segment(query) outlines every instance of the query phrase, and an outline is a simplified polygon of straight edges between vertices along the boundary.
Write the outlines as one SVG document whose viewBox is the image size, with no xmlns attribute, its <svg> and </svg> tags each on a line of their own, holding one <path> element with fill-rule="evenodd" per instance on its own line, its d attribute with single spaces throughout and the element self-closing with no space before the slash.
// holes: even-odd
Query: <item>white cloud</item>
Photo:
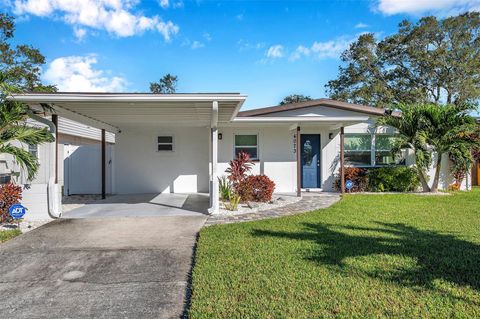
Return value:
<svg viewBox="0 0 480 319">
<path fill-rule="evenodd" d="M 302 45 L 299 45 L 296 50 L 290 55 L 289 60 L 294 61 L 299 59 L 303 56 L 309 56 L 311 52 L 311 49 L 306 47 Z"/>
<path fill-rule="evenodd" d="M 276 59 L 276 58 L 280 58 L 284 56 L 284 47 L 281 45 L 276 45 L 269 47 L 265 54 L 267 58 Z"/>
<path fill-rule="evenodd" d="M 79 27 L 74 27 L 74 34 L 78 42 L 79 41 L 83 41 L 83 40 L 87 34 L 87 33 L 86 29 Z"/>
<path fill-rule="evenodd" d="M 244 19 L 244 15 L 242 12 L 241 14 L 237 14 L 235 17 L 238 21 L 242 21 Z"/>
<path fill-rule="evenodd" d="M 359 29 L 366 28 L 370 26 L 364 23 L 360 22 L 361 23 L 357 23 L 354 27 L 354 28 Z"/>
<path fill-rule="evenodd" d="M 173 3 L 173 8 L 177 9 L 179 8 L 183 8 L 184 6 L 184 2 L 182 1 L 178 1 Z"/>
<path fill-rule="evenodd" d="M 212 39 L 211 35 L 207 32 L 204 32 L 202 35 L 206 41 L 210 42 Z"/>
<path fill-rule="evenodd" d="M 170 3 L 169 5 L 169 0 L 159 0 L 159 4 L 163 9 L 164 7 L 164 9 L 169 7 Z"/>
<path fill-rule="evenodd" d="M 114 76 L 108 76 L 105 71 L 93 68 L 97 61 L 96 55 L 88 55 L 86 56 L 70 56 L 58 58 L 49 63 L 46 71 L 43 76 L 44 80 L 49 83 L 57 85 L 59 90 L 70 92 L 74 91 L 87 92 L 115 92 L 124 91 L 128 82 L 122 77 Z"/>
<path fill-rule="evenodd" d="M 14 5 L 14 12 L 19 15 L 32 15 L 44 17 L 60 17 L 67 23 L 77 27 L 85 27 L 103 30 L 120 37 L 127 37 L 142 33 L 146 31 L 159 31 L 167 42 L 179 31 L 179 27 L 171 21 L 164 21 L 158 16 L 149 17 L 133 12 L 133 7 L 139 1 L 133 0 L 15 0 Z"/>
<path fill-rule="evenodd" d="M 296 50 L 290 55 L 289 60 L 294 61 L 299 59 L 302 57 L 310 56 L 314 57 L 318 59 L 326 59 L 330 58 L 335 59 L 340 57 L 341 53 L 347 49 L 352 42 L 356 40 L 356 38 L 353 38 L 344 36 L 333 40 L 323 42 L 315 41 L 311 46 L 307 47 L 302 45 L 298 46 Z"/>
<path fill-rule="evenodd" d="M 480 0 L 377 0 L 375 7 L 376 9 L 386 15 L 392 15 L 402 13 L 417 15 L 425 13 L 431 13 L 442 16 L 451 15 L 467 11 L 480 11 Z"/>
<path fill-rule="evenodd" d="M 190 49 L 196 49 L 203 48 L 205 45 L 199 41 L 193 41 L 190 47 L 192 48 Z"/>
<path fill-rule="evenodd" d="M 238 46 L 240 51 L 244 51 L 254 49 L 259 50 L 257 49 L 262 49 L 266 46 L 265 42 L 260 42 L 252 43 L 248 41 L 241 39 L 240 40 L 236 42 Z"/>
</svg>

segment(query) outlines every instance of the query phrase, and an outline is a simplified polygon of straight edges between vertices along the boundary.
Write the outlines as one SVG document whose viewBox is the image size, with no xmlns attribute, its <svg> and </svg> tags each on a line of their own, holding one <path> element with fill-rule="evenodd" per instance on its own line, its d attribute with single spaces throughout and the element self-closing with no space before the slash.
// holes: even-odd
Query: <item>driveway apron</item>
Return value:
<svg viewBox="0 0 480 319">
<path fill-rule="evenodd" d="M 197 233 L 206 221 L 206 215 L 196 216 L 130 217 L 81 219 L 59 219 L 0 245 L 0 312 L 2 317 L 11 318 L 177 318 L 181 316 L 184 308 L 188 280 Z"/>
</svg>

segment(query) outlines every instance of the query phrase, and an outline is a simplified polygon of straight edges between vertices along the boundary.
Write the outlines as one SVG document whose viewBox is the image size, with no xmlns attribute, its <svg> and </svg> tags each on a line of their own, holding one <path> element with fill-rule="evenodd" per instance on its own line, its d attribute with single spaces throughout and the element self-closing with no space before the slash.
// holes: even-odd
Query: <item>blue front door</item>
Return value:
<svg viewBox="0 0 480 319">
<path fill-rule="evenodd" d="M 301 134 L 301 162 L 302 188 L 320 188 L 320 135 L 316 134 Z"/>
</svg>

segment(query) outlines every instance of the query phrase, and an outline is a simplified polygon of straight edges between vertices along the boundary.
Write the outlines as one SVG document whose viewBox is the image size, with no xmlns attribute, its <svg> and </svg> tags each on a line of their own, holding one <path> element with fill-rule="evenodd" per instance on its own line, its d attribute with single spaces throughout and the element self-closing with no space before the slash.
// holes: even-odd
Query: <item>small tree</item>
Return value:
<svg viewBox="0 0 480 319">
<path fill-rule="evenodd" d="M 152 93 L 161 94 L 169 94 L 176 93 L 178 77 L 170 74 L 171 73 L 169 73 L 165 75 L 157 82 L 151 82 L 150 85 L 150 90 Z"/>
<path fill-rule="evenodd" d="M 307 101 L 309 101 L 313 99 L 309 96 L 307 96 L 299 94 L 293 94 L 285 97 L 279 104 L 282 105 Z"/>
<path fill-rule="evenodd" d="M 424 191 L 437 192 L 441 168 L 442 156 L 447 153 L 454 161 L 452 173 L 458 177 L 461 171 L 466 172 L 473 161 L 472 150 L 479 147 L 479 141 L 471 138 L 477 129 L 474 118 L 468 114 L 470 107 L 451 105 L 426 104 L 399 105 L 400 114 L 394 113 L 384 116 L 377 121 L 377 125 L 387 125 L 396 128 L 399 134 L 392 152 L 398 152 L 402 149 L 412 149 L 415 155 L 416 167 Z M 437 153 L 436 162 L 436 168 L 431 188 L 427 183 L 426 170 L 431 166 L 433 153 Z"/>
</svg>

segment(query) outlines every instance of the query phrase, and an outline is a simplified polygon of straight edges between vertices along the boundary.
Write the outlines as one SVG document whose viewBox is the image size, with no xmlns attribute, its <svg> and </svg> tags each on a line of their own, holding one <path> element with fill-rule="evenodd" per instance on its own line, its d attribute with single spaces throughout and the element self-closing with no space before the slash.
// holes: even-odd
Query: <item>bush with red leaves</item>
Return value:
<svg viewBox="0 0 480 319">
<path fill-rule="evenodd" d="M 228 178 L 232 183 L 235 188 L 241 181 L 245 179 L 247 175 L 251 170 L 253 166 L 253 162 L 252 162 L 248 153 L 242 152 L 237 153 L 237 157 L 229 162 L 229 168 L 227 168 L 226 172 L 229 173 Z"/>
<path fill-rule="evenodd" d="M 18 186 L 11 183 L 0 185 L 0 222 L 7 222 L 11 220 L 9 213 L 9 208 L 14 204 L 20 203 L 22 196 L 22 187 Z"/>
<path fill-rule="evenodd" d="M 243 179 L 238 185 L 235 190 L 237 194 L 241 197 L 242 201 L 268 202 L 268 201 L 272 200 L 272 196 L 275 188 L 275 183 L 266 176 L 264 175 L 250 175 Z"/>
<path fill-rule="evenodd" d="M 350 192 L 362 192 L 367 191 L 368 187 L 368 170 L 364 168 L 350 167 L 345 167 L 345 181 L 350 180 L 352 181 L 354 185 Z M 337 176 L 335 181 L 334 186 L 336 190 L 340 190 L 341 185 L 340 182 L 340 176 Z"/>
</svg>

